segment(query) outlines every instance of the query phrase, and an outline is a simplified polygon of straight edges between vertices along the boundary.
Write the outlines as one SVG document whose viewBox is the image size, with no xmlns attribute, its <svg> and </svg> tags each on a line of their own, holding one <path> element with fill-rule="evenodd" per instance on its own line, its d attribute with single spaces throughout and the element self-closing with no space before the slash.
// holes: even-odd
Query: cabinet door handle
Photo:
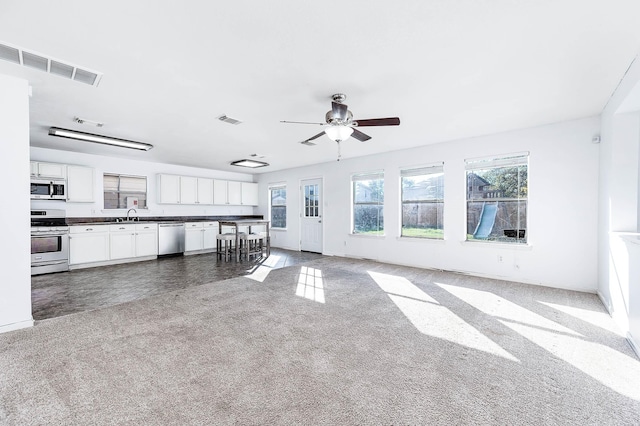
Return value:
<svg viewBox="0 0 640 426">
<path fill-rule="evenodd" d="M 84 230 L 89 231 L 93 231 L 93 228 L 87 228 Z"/>
</svg>

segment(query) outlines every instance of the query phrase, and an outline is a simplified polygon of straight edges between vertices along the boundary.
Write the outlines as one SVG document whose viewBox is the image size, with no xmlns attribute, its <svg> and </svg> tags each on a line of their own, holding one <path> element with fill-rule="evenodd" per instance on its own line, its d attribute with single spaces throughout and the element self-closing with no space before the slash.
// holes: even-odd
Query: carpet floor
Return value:
<svg viewBox="0 0 640 426">
<path fill-rule="evenodd" d="M 0 334 L 0 425 L 296 425 L 548 424 L 640 424 L 640 363 L 595 295 L 352 259 L 326 257 L 281 269 L 263 268 L 252 275 L 204 284 L 114 306 L 36 322 L 36 327 Z"/>
</svg>

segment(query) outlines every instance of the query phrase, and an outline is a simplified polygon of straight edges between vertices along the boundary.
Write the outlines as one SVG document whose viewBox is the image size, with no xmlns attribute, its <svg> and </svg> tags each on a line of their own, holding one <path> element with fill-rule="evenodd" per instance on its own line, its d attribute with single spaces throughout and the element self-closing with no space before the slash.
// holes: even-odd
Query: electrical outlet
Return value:
<svg viewBox="0 0 640 426">
<path fill-rule="evenodd" d="M 498 255 L 497 258 L 498 263 L 503 263 L 503 257 L 502 255 Z"/>
</svg>

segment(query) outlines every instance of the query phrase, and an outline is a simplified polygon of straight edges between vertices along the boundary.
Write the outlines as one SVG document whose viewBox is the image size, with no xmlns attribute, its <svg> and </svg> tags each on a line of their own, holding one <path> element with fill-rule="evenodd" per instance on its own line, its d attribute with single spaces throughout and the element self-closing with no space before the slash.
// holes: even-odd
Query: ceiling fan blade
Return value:
<svg viewBox="0 0 640 426">
<path fill-rule="evenodd" d="M 337 103 L 332 101 L 332 107 L 333 117 L 341 120 L 344 121 L 347 119 L 348 110 L 348 106 L 344 104 L 340 103 Z"/>
<path fill-rule="evenodd" d="M 308 124 L 319 125 L 323 126 L 327 124 L 325 123 L 308 122 L 290 121 L 286 121 L 282 120 L 284 121 L 280 121 L 281 123 L 294 124 Z"/>
<path fill-rule="evenodd" d="M 355 129 L 353 129 L 353 133 L 350 136 L 362 142 L 364 142 L 370 139 L 371 139 L 371 137 Z"/>
<path fill-rule="evenodd" d="M 386 126 L 399 125 L 401 120 L 397 117 L 390 117 L 388 118 L 367 119 L 361 120 L 354 120 L 353 124 L 359 127 L 372 126 Z"/>
<path fill-rule="evenodd" d="M 305 144 L 303 143 L 309 142 L 318 138 L 326 134 L 325 133 L 324 131 L 322 132 L 317 134 L 309 138 L 304 141 L 300 142 L 302 143 Z"/>
</svg>

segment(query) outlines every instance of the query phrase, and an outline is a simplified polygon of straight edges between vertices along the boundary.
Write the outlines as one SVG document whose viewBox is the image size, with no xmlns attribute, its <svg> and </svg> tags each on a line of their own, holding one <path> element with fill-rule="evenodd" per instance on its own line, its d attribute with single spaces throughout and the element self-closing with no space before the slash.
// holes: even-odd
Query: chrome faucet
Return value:
<svg viewBox="0 0 640 426">
<path fill-rule="evenodd" d="M 132 210 L 137 214 L 137 210 L 134 208 L 132 208 L 127 211 L 126 221 L 135 220 L 135 218 L 130 218 L 129 215 Z"/>
</svg>

